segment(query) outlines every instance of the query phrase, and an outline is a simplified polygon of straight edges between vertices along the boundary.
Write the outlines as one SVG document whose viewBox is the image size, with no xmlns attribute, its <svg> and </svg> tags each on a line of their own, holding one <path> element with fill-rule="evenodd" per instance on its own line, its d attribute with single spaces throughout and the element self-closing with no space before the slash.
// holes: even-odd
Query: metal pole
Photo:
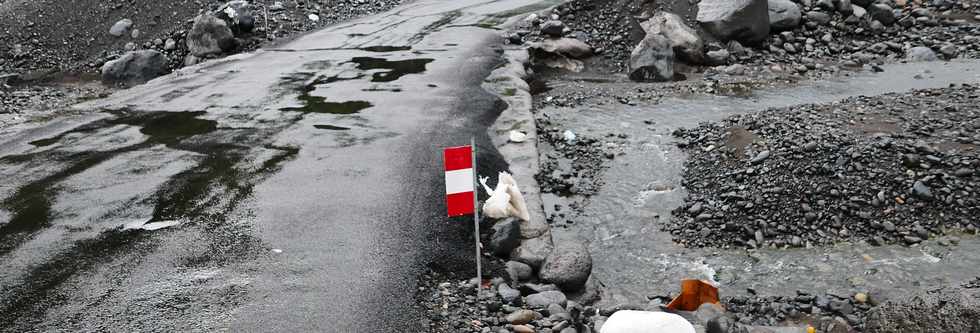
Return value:
<svg viewBox="0 0 980 333">
<path fill-rule="evenodd" d="M 478 198 L 479 189 L 476 157 L 477 153 L 475 142 L 475 138 L 471 136 L 472 158 L 474 193 L 474 226 L 476 253 L 477 288 L 477 298 L 482 288 L 481 248 L 479 223 L 480 225 Z"/>
</svg>

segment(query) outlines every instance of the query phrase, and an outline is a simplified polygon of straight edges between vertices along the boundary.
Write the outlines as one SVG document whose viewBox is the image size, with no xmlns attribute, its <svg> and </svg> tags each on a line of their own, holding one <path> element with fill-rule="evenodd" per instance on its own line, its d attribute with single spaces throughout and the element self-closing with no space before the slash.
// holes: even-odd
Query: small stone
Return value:
<svg viewBox="0 0 980 333">
<path fill-rule="evenodd" d="M 535 331 L 534 329 L 528 326 L 524 325 L 516 325 L 512 327 L 513 331 L 517 333 L 534 333 Z"/>
<path fill-rule="evenodd" d="M 526 303 L 529 308 L 545 308 L 551 304 L 558 304 L 563 307 L 566 305 L 567 301 L 565 294 L 559 291 L 546 291 L 530 295 L 526 297 Z"/>
<path fill-rule="evenodd" d="M 856 303 L 862 304 L 867 303 L 868 299 L 868 295 L 865 293 L 857 293 L 854 295 L 854 299 Z"/>
<path fill-rule="evenodd" d="M 561 21 L 555 20 L 550 20 L 542 24 L 540 28 L 541 32 L 542 33 L 552 37 L 562 37 L 565 26 Z"/>
<path fill-rule="evenodd" d="M 529 310 L 522 310 L 524 309 L 513 312 L 507 315 L 505 319 L 508 323 L 515 325 L 521 325 L 529 323 L 533 320 L 537 319 L 541 315 L 536 312 Z"/>
<path fill-rule="evenodd" d="M 126 19 L 121 19 L 114 24 L 109 30 L 109 34 L 116 37 L 119 37 L 125 34 L 133 24 L 133 21 Z"/>
</svg>

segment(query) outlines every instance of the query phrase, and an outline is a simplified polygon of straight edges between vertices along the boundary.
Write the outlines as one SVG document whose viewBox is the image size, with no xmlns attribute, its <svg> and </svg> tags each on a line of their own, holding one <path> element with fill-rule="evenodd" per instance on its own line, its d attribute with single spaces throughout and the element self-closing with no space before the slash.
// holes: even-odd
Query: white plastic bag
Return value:
<svg viewBox="0 0 980 333">
<path fill-rule="evenodd" d="M 603 333 L 696 333 L 695 329 L 689 322 L 679 315 L 669 313 L 625 310 L 621 310 L 616 312 L 606 320 L 598 332 Z"/>
<path fill-rule="evenodd" d="M 497 188 L 492 189 L 486 184 L 487 176 L 479 180 L 490 197 L 483 205 L 483 212 L 485 216 L 496 219 L 501 219 L 509 217 L 516 217 L 528 222 L 530 218 L 526 203 L 523 196 L 520 192 L 518 185 L 511 175 L 505 172 L 501 172 L 498 176 Z"/>
</svg>

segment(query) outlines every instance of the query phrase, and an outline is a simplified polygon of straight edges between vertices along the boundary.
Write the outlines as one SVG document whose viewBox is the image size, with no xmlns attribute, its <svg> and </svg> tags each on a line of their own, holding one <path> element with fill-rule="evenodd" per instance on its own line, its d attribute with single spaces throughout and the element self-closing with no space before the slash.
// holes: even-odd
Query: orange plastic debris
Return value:
<svg viewBox="0 0 980 333">
<path fill-rule="evenodd" d="M 808 326 L 807 329 L 807 333 L 816 333 L 816 329 L 814 327 L 810 326 Z"/>
<path fill-rule="evenodd" d="M 691 279 L 681 281 L 681 293 L 667 305 L 668 309 L 684 311 L 696 311 L 700 305 L 707 303 L 714 304 L 719 304 L 718 289 L 707 281 Z"/>
</svg>

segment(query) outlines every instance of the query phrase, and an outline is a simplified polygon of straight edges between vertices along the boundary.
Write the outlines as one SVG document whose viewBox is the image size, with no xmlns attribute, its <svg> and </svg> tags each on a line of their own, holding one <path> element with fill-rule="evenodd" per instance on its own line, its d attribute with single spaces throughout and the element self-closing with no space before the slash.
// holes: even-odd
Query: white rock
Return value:
<svg viewBox="0 0 980 333">
<path fill-rule="evenodd" d="M 600 333 L 696 333 L 695 329 L 689 322 L 679 315 L 662 312 L 652 312 L 642 311 L 622 310 L 616 312 L 605 321 L 600 330 Z"/>
<path fill-rule="evenodd" d="M 570 142 L 575 140 L 576 139 L 576 135 L 570 130 L 565 130 L 563 133 L 563 137 L 565 141 Z"/>
<path fill-rule="evenodd" d="M 509 140 L 512 142 L 519 143 L 523 142 L 527 140 L 527 135 L 524 133 L 519 131 L 513 130 L 512 129 L 509 133 Z"/>
<path fill-rule="evenodd" d="M 309 14 L 308 19 L 314 22 L 316 22 L 320 20 L 319 16 L 315 14 Z"/>
</svg>

